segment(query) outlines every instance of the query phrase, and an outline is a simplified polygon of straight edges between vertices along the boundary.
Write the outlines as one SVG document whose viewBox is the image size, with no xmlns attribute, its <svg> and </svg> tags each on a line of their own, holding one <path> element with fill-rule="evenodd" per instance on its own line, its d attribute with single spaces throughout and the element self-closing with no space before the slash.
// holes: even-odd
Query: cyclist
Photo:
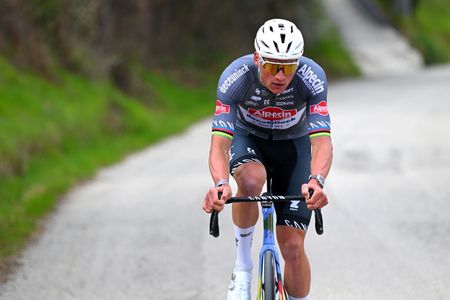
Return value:
<svg viewBox="0 0 450 300">
<path fill-rule="evenodd" d="M 296 201 L 276 205 L 277 225 L 277 240 L 285 263 L 284 280 L 290 299 L 308 299 L 311 277 L 309 264 L 304 248 L 304 240 L 311 216 L 311 210 L 325 206 L 329 202 L 323 190 L 324 181 L 330 170 L 332 158 L 332 146 L 330 132 L 330 120 L 327 104 L 327 82 L 323 69 L 312 60 L 303 56 L 304 43 L 302 35 L 294 23 L 281 19 L 270 19 L 259 28 L 254 42 L 255 52 L 237 59 L 226 68 L 219 79 L 215 113 L 212 125 L 212 134 L 209 157 L 209 166 L 215 186 L 208 191 L 204 200 L 203 208 L 208 214 L 213 210 L 222 211 L 225 202 L 233 195 L 228 181 L 230 173 L 238 185 L 237 196 L 251 196 L 260 195 L 267 176 L 267 170 L 273 170 L 273 194 L 290 195 L 303 194 L 307 203 Z M 232 209 L 232 216 L 236 240 L 236 262 L 228 292 L 228 299 L 250 299 L 250 288 L 252 267 L 251 248 L 254 227 L 260 212 L 256 203 L 234 203 Z M 314 189 L 313 197 L 309 197 L 308 189 Z M 219 190 L 223 195 L 218 199 Z"/>
</svg>

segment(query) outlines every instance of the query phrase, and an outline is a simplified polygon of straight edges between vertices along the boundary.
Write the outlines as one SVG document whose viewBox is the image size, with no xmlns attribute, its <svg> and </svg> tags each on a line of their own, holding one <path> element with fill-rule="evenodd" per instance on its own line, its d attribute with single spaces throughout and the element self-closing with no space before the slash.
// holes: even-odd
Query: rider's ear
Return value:
<svg viewBox="0 0 450 300">
<path fill-rule="evenodd" d="M 255 65 L 259 65 L 258 64 L 260 60 L 260 57 L 258 53 L 255 51 L 254 54 L 254 61 Z"/>
</svg>

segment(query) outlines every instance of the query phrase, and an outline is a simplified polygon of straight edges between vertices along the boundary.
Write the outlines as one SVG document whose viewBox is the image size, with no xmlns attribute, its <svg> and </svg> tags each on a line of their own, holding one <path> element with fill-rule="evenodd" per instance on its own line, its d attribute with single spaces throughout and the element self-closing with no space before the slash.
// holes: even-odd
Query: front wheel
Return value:
<svg viewBox="0 0 450 300">
<path fill-rule="evenodd" d="M 274 300 L 275 298 L 275 259 L 273 254 L 271 251 L 267 251 L 264 253 L 263 270 L 263 280 L 264 278 L 263 287 L 263 299 L 266 300 Z"/>
</svg>

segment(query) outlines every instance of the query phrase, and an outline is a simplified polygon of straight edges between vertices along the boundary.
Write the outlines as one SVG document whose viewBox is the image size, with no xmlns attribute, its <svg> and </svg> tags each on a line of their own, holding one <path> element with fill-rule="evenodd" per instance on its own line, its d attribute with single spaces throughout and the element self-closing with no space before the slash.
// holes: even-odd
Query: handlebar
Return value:
<svg viewBox="0 0 450 300">
<path fill-rule="evenodd" d="M 305 198 L 302 196 L 286 196 L 266 195 L 261 196 L 243 197 L 232 197 L 227 200 L 226 204 L 244 202 L 257 202 L 270 201 L 275 203 L 277 202 L 300 201 L 305 201 Z M 219 223 L 218 212 L 214 210 L 211 215 L 210 220 L 210 235 L 217 238 L 220 234 L 219 229 Z M 315 218 L 315 227 L 316 231 L 319 235 L 323 234 L 323 220 L 320 208 L 314 210 Z M 222 193 L 219 192 L 218 197 L 220 198 Z M 310 190 L 310 194 L 312 195 L 312 190 Z"/>
</svg>

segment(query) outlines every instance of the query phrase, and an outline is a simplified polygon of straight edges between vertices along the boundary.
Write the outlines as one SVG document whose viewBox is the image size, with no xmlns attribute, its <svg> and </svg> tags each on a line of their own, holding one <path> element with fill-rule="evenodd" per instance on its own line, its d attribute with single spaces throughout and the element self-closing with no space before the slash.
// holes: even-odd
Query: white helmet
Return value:
<svg viewBox="0 0 450 300">
<path fill-rule="evenodd" d="M 254 43 L 257 53 L 266 58 L 281 59 L 298 59 L 302 56 L 304 49 L 304 41 L 301 33 L 294 23 L 283 19 L 272 19 L 265 22 L 258 30 Z"/>
</svg>

